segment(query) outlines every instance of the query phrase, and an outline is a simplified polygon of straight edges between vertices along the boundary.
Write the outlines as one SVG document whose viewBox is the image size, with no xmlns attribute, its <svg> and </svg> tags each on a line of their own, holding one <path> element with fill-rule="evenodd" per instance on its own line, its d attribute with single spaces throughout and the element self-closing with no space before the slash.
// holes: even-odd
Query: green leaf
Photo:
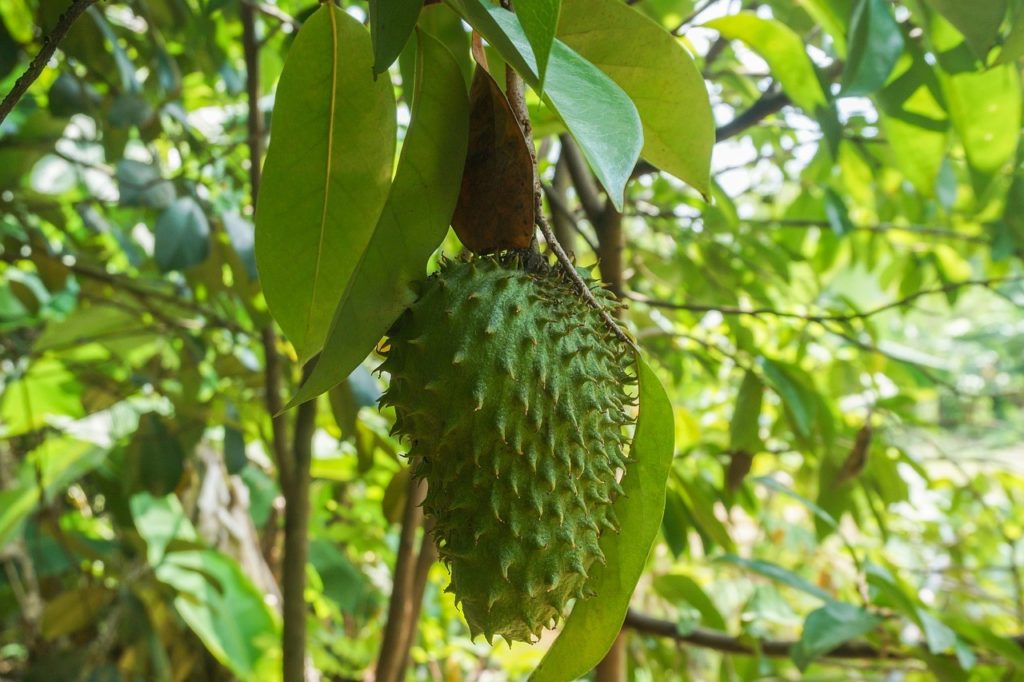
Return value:
<svg viewBox="0 0 1024 682">
<path fill-rule="evenodd" d="M 812 512 L 820 521 L 834 530 L 838 528 L 837 522 L 829 513 L 809 499 L 801 495 L 774 479 L 768 476 L 754 478 L 754 481 L 770 489 L 785 495 L 795 500 Z"/>
<path fill-rule="evenodd" d="M 369 0 L 369 19 L 374 58 L 373 73 L 378 75 L 386 71 L 397 58 L 408 41 L 414 29 L 423 4 L 422 0 Z"/>
<path fill-rule="evenodd" d="M 738 566 L 761 575 L 827 602 L 833 601 L 833 597 L 824 590 L 811 583 L 804 578 L 776 564 L 761 560 L 747 559 L 728 553 L 717 560 Z"/>
<path fill-rule="evenodd" d="M 814 66 L 806 52 L 802 38 L 789 27 L 774 19 L 766 19 L 749 12 L 743 12 L 710 21 L 704 26 L 717 30 L 725 38 L 742 40 L 768 63 L 772 74 L 792 101 L 811 115 L 827 105 L 828 98 L 822 87 Z"/>
<path fill-rule="evenodd" d="M 643 129 L 637 109 L 625 92 L 611 79 L 557 38 L 553 45 L 544 87 L 545 97 L 564 122 L 616 207 L 622 211 L 625 185 L 631 175 L 643 145 Z M 539 88 L 535 58 L 530 45 L 516 16 L 498 7 L 486 6 L 478 0 L 446 0 L 461 13 L 535 89 Z"/>
<path fill-rule="evenodd" d="M 159 170 L 156 166 L 131 159 L 123 159 L 117 162 L 115 169 L 115 178 L 118 182 L 120 203 L 126 206 L 142 206 L 159 209 L 166 209 L 171 205 L 176 196 L 175 188 L 171 182 L 162 178 Z"/>
<path fill-rule="evenodd" d="M 679 41 L 650 19 L 618 0 L 564 0 L 558 38 L 604 72 L 621 87 L 636 105 L 643 125 L 644 144 L 642 156 L 660 169 L 682 179 L 707 197 L 710 193 L 710 172 L 711 152 L 715 139 L 715 126 L 704 80 L 689 54 Z"/>
<path fill-rule="evenodd" d="M 720 612 L 706 592 L 690 576 L 678 573 L 672 573 L 656 576 L 653 580 L 652 586 L 659 595 L 676 605 L 683 604 L 688 604 L 699 611 L 704 625 L 722 631 L 727 629 L 726 623 Z"/>
<path fill-rule="evenodd" d="M 772 360 L 762 357 L 760 362 L 766 376 L 772 387 L 780 396 L 798 432 L 805 437 L 810 435 L 813 423 L 814 409 L 814 395 L 795 373 L 794 368 Z"/>
<path fill-rule="evenodd" d="M 849 53 L 843 74 L 842 96 L 861 96 L 871 94 L 884 85 L 903 50 L 904 44 L 903 36 L 887 0 L 858 0 L 850 24 L 848 41 Z"/>
<path fill-rule="evenodd" d="M 752 454 L 762 449 L 762 443 L 759 433 L 759 419 L 761 412 L 764 389 L 763 381 L 752 371 L 746 371 L 737 396 L 736 404 L 730 424 L 730 451 L 741 451 Z"/>
<path fill-rule="evenodd" d="M 322 348 L 334 310 L 370 239 L 390 186 L 396 131 L 394 92 L 388 78 L 373 79 L 370 37 L 358 21 L 329 3 L 320 7 L 303 25 L 288 54 L 278 86 L 273 117 L 273 127 L 256 213 L 256 261 L 269 309 L 303 360 Z"/>
<path fill-rule="evenodd" d="M 514 7 L 516 15 L 529 42 L 536 60 L 538 90 L 542 90 L 549 59 L 559 22 L 561 0 L 518 0 Z"/>
<path fill-rule="evenodd" d="M 880 125 L 893 152 L 892 161 L 921 194 L 932 196 L 935 192 L 936 180 L 945 157 L 949 139 L 949 123 L 940 86 L 933 69 L 926 62 L 920 49 L 911 43 L 902 57 L 898 60 L 888 84 L 877 93 L 876 99 L 880 112 Z"/>
<path fill-rule="evenodd" d="M 135 526 L 147 546 L 146 556 L 158 580 L 176 591 L 174 606 L 181 617 L 218 661 L 242 680 L 265 680 L 274 678 L 280 658 L 280 625 L 278 617 L 265 602 L 262 594 L 232 559 L 212 550 L 187 548 L 198 539 L 195 531 L 176 496 L 152 497 L 148 493 L 131 497 L 130 507 Z M 169 551 L 176 543 L 186 547 L 180 551 Z"/>
<path fill-rule="evenodd" d="M 1007 7 L 1007 0 L 985 0 L 981 2 L 966 2 L 962 0 L 926 0 L 963 35 L 974 54 L 981 60 L 985 60 L 990 50 L 996 43 Z"/>
<path fill-rule="evenodd" d="M 155 227 L 154 258 L 161 271 L 183 270 L 202 263 L 206 258 L 209 251 L 209 223 L 201 207 L 195 199 L 185 196 L 178 199 L 158 217 Z"/>
<path fill-rule="evenodd" d="M 672 406 L 660 381 L 642 358 L 638 356 L 640 403 L 640 411 L 627 472 L 622 481 L 624 493 L 613 504 L 621 525 L 619 534 L 605 533 L 599 542 L 607 564 L 593 566 L 588 584 L 598 595 L 588 600 L 577 602 L 564 627 L 530 679 L 536 682 L 567 682 L 583 675 L 595 666 L 610 648 L 624 620 L 635 585 L 641 574 L 660 526 L 665 504 L 666 480 L 673 456 L 674 427 Z"/>
<path fill-rule="evenodd" d="M 879 619 L 862 608 L 844 602 L 832 602 L 808 614 L 800 640 L 793 648 L 791 655 L 798 667 L 803 670 L 816 658 L 827 653 L 841 644 L 871 631 L 880 623 Z"/>
<path fill-rule="evenodd" d="M 405 140 L 394 183 L 378 223 L 336 308 L 324 348 L 311 374 L 290 404 L 295 405 L 323 393 L 349 374 L 363 360 L 405 307 L 416 298 L 411 284 L 424 276 L 427 259 L 444 238 L 458 195 L 468 136 L 468 97 L 460 69 L 448 50 L 432 37 L 421 33 L 417 60 L 417 88 L 410 127 Z"/>
<path fill-rule="evenodd" d="M 953 125 L 963 145 L 975 182 L 976 193 L 981 194 L 992 180 L 1014 162 L 1020 135 L 1022 109 L 1020 74 L 1015 64 L 1007 64 L 979 72 L 971 71 L 948 74 L 940 72 L 940 78 Z"/>
</svg>

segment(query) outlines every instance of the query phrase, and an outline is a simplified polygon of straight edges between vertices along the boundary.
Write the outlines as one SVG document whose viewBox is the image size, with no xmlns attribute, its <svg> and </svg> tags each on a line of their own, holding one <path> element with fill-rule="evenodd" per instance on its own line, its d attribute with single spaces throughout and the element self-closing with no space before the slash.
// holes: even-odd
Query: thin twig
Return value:
<svg viewBox="0 0 1024 682">
<path fill-rule="evenodd" d="M 39 53 L 33 59 L 24 73 L 18 78 L 13 87 L 0 104 L 0 125 L 2 123 L 31 86 L 39 77 L 60 43 L 64 38 L 74 23 L 96 0 L 74 0 L 60 17 L 51 33 L 45 37 Z"/>
</svg>

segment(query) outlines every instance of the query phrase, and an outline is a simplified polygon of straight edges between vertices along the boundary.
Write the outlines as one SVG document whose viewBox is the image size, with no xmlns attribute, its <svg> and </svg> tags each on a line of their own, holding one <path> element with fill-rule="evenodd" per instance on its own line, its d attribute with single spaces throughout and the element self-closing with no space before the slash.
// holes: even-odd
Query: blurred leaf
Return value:
<svg viewBox="0 0 1024 682">
<path fill-rule="evenodd" d="M 202 208 L 195 199 L 186 196 L 179 198 L 158 217 L 155 227 L 154 257 L 161 271 L 182 270 L 198 265 L 206 259 L 209 249 L 210 226 Z"/>
<path fill-rule="evenodd" d="M 136 460 L 141 484 L 144 489 L 156 496 L 161 496 L 174 491 L 184 472 L 185 453 L 175 434 L 160 416 L 154 413 L 147 413 L 140 417 L 138 429 L 129 448 L 129 456 Z"/>
<path fill-rule="evenodd" d="M 70 635 L 89 625 L 96 625 L 100 618 L 100 614 L 113 600 L 115 593 L 100 585 L 87 585 L 66 591 L 47 601 L 43 610 L 40 623 L 40 632 L 44 638 L 51 641 L 59 637 Z"/>
<path fill-rule="evenodd" d="M 250 280 L 256 281 L 258 275 L 254 249 L 254 229 L 252 223 L 245 219 L 237 211 L 229 211 L 220 215 L 232 246 L 240 258 Z"/>
<path fill-rule="evenodd" d="M 724 618 L 704 589 L 699 586 L 697 582 L 687 575 L 678 573 L 655 576 L 652 584 L 655 591 L 665 599 L 676 605 L 684 603 L 694 607 L 701 615 L 703 625 L 721 631 L 727 630 L 727 626 Z"/>
<path fill-rule="evenodd" d="M 473 253 L 491 253 L 503 250 L 528 248 L 535 232 L 534 213 L 534 172 L 532 151 L 527 143 L 522 129 L 507 99 L 485 68 L 477 65 L 470 92 L 469 140 L 461 187 L 451 224 L 462 243 Z"/>
<path fill-rule="evenodd" d="M 603 71 L 625 91 L 635 103 L 643 125 L 643 157 L 660 169 L 687 182 L 707 198 L 710 194 L 710 173 L 711 151 L 715 138 L 714 122 L 704 80 L 690 55 L 680 42 L 659 26 L 632 8 L 616 0 L 564 0 L 559 28 L 559 39 Z"/>
<path fill-rule="evenodd" d="M 729 427 L 730 437 L 730 450 L 752 453 L 760 451 L 763 446 L 759 433 L 759 420 L 761 412 L 764 386 L 760 378 L 753 371 L 746 371 L 741 383 Z"/>
<path fill-rule="evenodd" d="M 800 434 L 806 437 L 810 435 L 815 412 L 814 394 L 797 373 L 794 367 L 762 357 L 760 361 L 766 377 L 772 387 L 782 399 L 788 413 L 792 418 L 794 425 Z"/>
<path fill-rule="evenodd" d="M 563 120 L 615 206 L 622 211 L 626 181 L 631 177 L 643 143 L 642 125 L 634 104 L 616 83 L 560 41 L 556 40 L 553 46 L 544 88 L 545 97 Z M 501 54 L 503 58 L 514 66 L 531 86 L 538 87 L 534 57 L 528 41 L 515 15 L 498 7 L 482 4 L 480 0 L 448 0 Z"/>
<path fill-rule="evenodd" d="M 937 10 L 961 32 L 977 58 L 984 61 L 990 50 L 995 44 L 1007 9 L 1007 0 L 988 0 L 978 3 L 966 3 L 959 0 L 926 0 Z"/>
<path fill-rule="evenodd" d="M 309 548 L 309 561 L 320 575 L 324 588 L 324 594 L 338 605 L 342 612 L 354 615 L 361 615 L 373 602 L 373 593 L 370 583 L 348 559 L 344 554 L 328 541 L 322 538 L 313 538 Z"/>
<path fill-rule="evenodd" d="M 324 5 L 305 22 L 288 53 L 276 95 L 271 142 L 264 167 L 262 186 L 256 211 L 256 262 L 269 309 L 304 361 L 322 348 L 331 324 L 332 312 L 350 283 L 371 238 L 375 224 L 386 199 L 391 176 L 395 136 L 395 108 L 393 90 L 389 78 L 373 79 L 371 45 L 368 33 L 356 19 L 331 5 Z"/>
<path fill-rule="evenodd" d="M 559 635 L 531 677 L 534 682 L 575 679 L 592 669 L 610 648 L 624 620 L 635 585 L 641 574 L 661 523 L 664 509 L 666 480 L 673 456 L 673 416 L 671 404 L 659 380 L 642 357 L 638 357 L 640 412 L 626 474 L 622 481 L 624 493 L 614 501 L 614 508 L 620 522 L 619 534 L 605 533 L 599 543 L 608 563 L 592 567 L 587 585 L 600 597 L 577 602 Z"/>
<path fill-rule="evenodd" d="M 422 0 L 369 0 L 369 21 L 374 55 L 373 72 L 375 76 L 383 73 L 393 64 L 412 35 L 423 4 Z"/>
<path fill-rule="evenodd" d="M 820 109 L 826 106 L 828 99 L 822 87 L 814 66 L 807 54 L 801 37 L 793 30 L 776 20 L 762 18 L 750 12 L 743 12 L 710 21 L 704 26 L 718 31 L 724 38 L 742 40 L 768 63 L 774 78 L 778 80 L 784 90 L 794 102 L 812 116 Z"/>
<path fill-rule="evenodd" d="M 212 550 L 187 550 L 168 552 L 168 548 L 174 540 L 195 541 L 197 535 L 175 496 L 159 498 L 141 494 L 131 497 L 131 510 L 136 528 L 147 545 L 146 556 L 158 580 L 178 592 L 173 602 L 177 612 L 217 660 L 243 681 L 271 679 L 280 664 L 280 625 L 278 616 L 266 604 L 262 594 L 249 580 L 233 560 Z"/>
<path fill-rule="evenodd" d="M 126 206 L 142 206 L 158 209 L 166 209 L 172 204 L 176 196 L 176 192 L 171 182 L 162 178 L 159 170 L 156 166 L 131 159 L 123 159 L 117 162 L 115 170 L 115 178 L 118 182 L 121 203 Z"/>
<path fill-rule="evenodd" d="M 831 602 L 809 614 L 805 622 L 803 632 L 799 641 L 792 651 L 791 655 L 794 661 L 801 670 L 805 670 L 812 661 L 843 643 L 872 631 L 880 622 L 878 618 L 861 608 L 842 602 Z"/>
<path fill-rule="evenodd" d="M 875 92 L 885 84 L 903 50 L 904 43 L 901 31 L 886 0 L 858 0 L 850 24 L 848 41 L 849 52 L 842 80 L 842 96 L 863 96 Z"/>
<path fill-rule="evenodd" d="M 417 75 L 417 95 L 414 99 L 411 123 L 405 139 L 394 182 L 376 227 L 336 308 L 325 345 L 312 374 L 292 400 L 292 405 L 305 401 L 329 389 L 361 362 L 406 306 L 416 298 L 410 285 L 423 277 L 427 260 L 443 238 L 454 210 L 465 153 L 468 121 L 468 100 L 458 66 L 444 47 L 433 38 L 420 33 Z"/>
<path fill-rule="evenodd" d="M 729 563 L 759 574 L 827 602 L 834 601 L 829 593 L 789 570 L 770 562 L 754 559 L 745 559 L 728 553 L 717 560 Z"/>
</svg>

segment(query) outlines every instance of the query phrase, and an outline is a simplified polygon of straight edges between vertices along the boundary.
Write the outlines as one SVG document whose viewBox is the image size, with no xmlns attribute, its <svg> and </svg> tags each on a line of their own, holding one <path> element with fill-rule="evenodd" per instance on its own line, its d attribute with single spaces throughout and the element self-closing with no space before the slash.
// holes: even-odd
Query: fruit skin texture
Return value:
<svg viewBox="0 0 1024 682">
<path fill-rule="evenodd" d="M 597 542 L 605 530 L 618 531 L 611 503 L 621 490 L 615 472 L 626 467 L 624 427 L 631 423 L 628 407 L 636 403 L 628 391 L 635 383 L 633 355 L 560 273 L 545 266 L 529 273 L 514 256 L 444 262 L 439 273 L 427 279 L 417 300 L 392 327 L 384 370 L 391 374 L 391 386 L 380 402 L 396 407 L 395 432 L 407 438 L 413 475 L 429 482 L 424 512 L 434 519 L 434 540 L 452 575 L 448 590 L 455 594 L 473 635 L 502 636 L 508 640 L 534 641 L 545 627 L 554 625 L 569 599 L 589 596 L 585 582 L 592 563 L 605 560 Z M 611 294 L 593 285 L 594 297 L 611 311 L 617 304 Z"/>
</svg>

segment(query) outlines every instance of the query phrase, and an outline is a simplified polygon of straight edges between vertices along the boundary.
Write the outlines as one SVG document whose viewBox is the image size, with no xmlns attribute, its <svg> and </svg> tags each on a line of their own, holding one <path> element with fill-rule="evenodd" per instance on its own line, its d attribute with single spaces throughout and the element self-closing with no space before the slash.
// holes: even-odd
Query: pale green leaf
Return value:
<svg viewBox="0 0 1024 682">
<path fill-rule="evenodd" d="M 1006 13 L 1007 5 L 1006 0 L 983 0 L 976 2 L 961 0 L 928 0 L 926 1 L 942 14 L 963 35 L 971 49 L 978 58 L 984 61 L 988 53 L 997 41 L 1001 24 Z"/>
<path fill-rule="evenodd" d="M 719 561 L 727 562 L 771 579 L 822 600 L 828 602 L 832 601 L 833 597 L 825 591 L 795 573 L 776 564 L 767 561 L 752 559 L 747 559 L 734 555 L 729 554 L 720 557 Z"/>
<path fill-rule="evenodd" d="M 321 349 L 335 308 L 368 243 L 388 193 L 393 163 L 396 127 L 394 94 L 389 78 L 373 79 L 370 37 L 358 20 L 326 3 L 306 21 L 290 49 L 277 90 L 271 137 L 256 214 L 256 258 L 267 306 L 303 360 Z"/>
<path fill-rule="evenodd" d="M 621 525 L 619 534 L 605 533 L 599 542 L 607 564 L 594 566 L 587 584 L 598 595 L 588 600 L 577 602 L 563 629 L 531 678 L 534 682 L 567 682 L 583 675 L 598 663 L 611 646 L 624 620 L 635 585 L 641 574 L 661 523 L 665 502 L 666 481 L 673 455 L 674 424 L 672 406 L 660 381 L 643 359 L 638 356 L 640 403 L 640 413 L 626 474 L 622 481 L 624 492 L 613 504 Z"/>
<path fill-rule="evenodd" d="M 722 631 L 726 630 L 727 626 L 724 618 L 709 596 L 694 579 L 687 575 L 679 573 L 671 573 L 654 577 L 652 585 L 655 591 L 662 597 L 676 605 L 683 604 L 688 604 L 699 611 L 704 625 Z"/>
<path fill-rule="evenodd" d="M 625 185 L 631 176 L 643 144 L 643 128 L 635 106 L 628 96 L 613 80 L 562 42 L 556 39 L 552 48 L 544 89 L 545 98 L 562 119 L 616 207 L 622 209 Z M 530 45 L 516 16 L 498 7 L 484 5 L 478 0 L 447 0 L 449 4 L 461 13 L 536 90 L 538 86 L 536 62 Z"/>
<path fill-rule="evenodd" d="M 644 144 L 642 156 L 660 169 L 684 180 L 706 196 L 710 193 L 710 170 L 711 152 L 715 139 L 715 126 L 704 80 L 689 54 L 679 41 L 650 19 L 618 0 L 564 0 L 558 38 L 613 79 L 635 103 L 643 125 Z"/>
<path fill-rule="evenodd" d="M 730 424 L 730 450 L 735 451 L 740 451 L 753 454 L 761 449 L 762 443 L 759 434 L 759 419 L 761 412 L 764 389 L 763 381 L 752 371 L 746 371 L 736 399 L 736 404 Z"/>
<path fill-rule="evenodd" d="M 427 259 L 444 238 L 458 196 L 468 137 L 468 98 L 460 69 L 448 50 L 432 37 L 421 33 L 417 61 L 417 90 L 414 98 L 412 120 L 405 140 L 394 183 L 378 224 L 358 263 L 335 311 L 325 346 L 312 373 L 292 401 L 294 405 L 319 395 L 344 379 L 363 360 L 405 307 L 416 298 L 411 284 L 424 276 Z"/>
<path fill-rule="evenodd" d="M 800 36 L 789 27 L 776 20 L 762 18 L 748 11 L 710 21 L 705 26 L 717 30 L 723 36 L 729 39 L 741 40 L 745 43 L 768 63 L 772 74 L 792 101 L 811 115 L 827 105 L 827 97 L 822 87 L 814 66 L 806 52 L 804 42 Z"/>
<path fill-rule="evenodd" d="M 762 357 L 760 361 L 766 377 L 773 388 L 782 399 L 788 413 L 792 419 L 796 429 L 802 436 L 810 436 L 815 410 L 814 394 L 804 383 L 793 367 Z"/>
</svg>

